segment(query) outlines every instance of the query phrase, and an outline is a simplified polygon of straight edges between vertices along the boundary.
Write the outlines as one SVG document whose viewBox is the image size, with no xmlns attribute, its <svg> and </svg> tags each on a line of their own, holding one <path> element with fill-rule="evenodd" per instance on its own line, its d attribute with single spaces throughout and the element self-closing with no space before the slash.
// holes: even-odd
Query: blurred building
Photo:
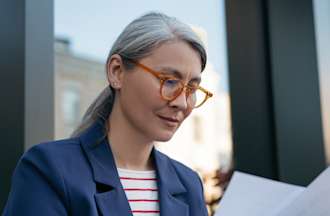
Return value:
<svg viewBox="0 0 330 216">
<path fill-rule="evenodd" d="M 57 39 L 55 43 L 55 139 L 68 138 L 80 121 L 85 111 L 96 97 L 106 85 L 106 78 L 105 74 L 104 63 L 77 56 L 70 51 L 70 42 L 65 39 Z"/>
</svg>

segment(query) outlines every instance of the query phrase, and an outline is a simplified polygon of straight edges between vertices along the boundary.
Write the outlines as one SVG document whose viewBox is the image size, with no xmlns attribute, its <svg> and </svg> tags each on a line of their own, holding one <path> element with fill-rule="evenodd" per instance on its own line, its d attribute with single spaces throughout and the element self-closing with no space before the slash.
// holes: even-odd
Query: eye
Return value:
<svg viewBox="0 0 330 216">
<path fill-rule="evenodd" d="M 171 87 L 176 86 L 181 82 L 177 79 L 176 79 L 170 78 L 172 79 L 167 79 L 164 81 L 164 85 L 169 87 L 173 86 Z"/>
</svg>

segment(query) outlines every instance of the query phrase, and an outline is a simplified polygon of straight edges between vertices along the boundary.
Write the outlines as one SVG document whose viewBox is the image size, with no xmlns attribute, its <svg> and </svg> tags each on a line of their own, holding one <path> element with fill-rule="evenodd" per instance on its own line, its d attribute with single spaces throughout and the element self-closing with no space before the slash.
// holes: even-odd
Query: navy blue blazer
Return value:
<svg viewBox="0 0 330 216">
<path fill-rule="evenodd" d="M 11 189 L 3 214 L 5 216 L 26 216 L 45 215 L 50 216 L 65 215 L 94 216 L 98 215 L 111 216 L 127 216 L 132 215 L 128 201 L 121 185 L 112 153 L 106 137 L 103 132 L 103 124 L 99 120 L 79 137 L 36 145 L 26 152 L 20 160 L 13 174 Z M 200 179 L 196 173 L 182 164 L 153 149 L 152 154 L 155 164 L 158 180 L 160 211 L 160 216 L 208 216 L 203 196 L 203 189 Z"/>
</svg>

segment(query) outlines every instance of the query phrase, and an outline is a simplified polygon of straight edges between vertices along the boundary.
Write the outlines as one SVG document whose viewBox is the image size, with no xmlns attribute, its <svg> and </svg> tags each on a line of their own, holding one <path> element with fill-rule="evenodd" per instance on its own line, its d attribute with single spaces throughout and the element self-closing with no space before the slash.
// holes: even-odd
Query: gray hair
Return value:
<svg viewBox="0 0 330 216">
<path fill-rule="evenodd" d="M 119 36 L 113 45 L 107 59 L 107 66 L 112 55 L 117 54 L 125 58 L 128 58 L 136 61 L 152 54 L 153 50 L 166 42 L 180 40 L 187 43 L 200 55 L 202 70 L 203 71 L 205 67 L 207 58 L 206 51 L 201 40 L 191 27 L 183 23 L 177 19 L 158 12 L 150 12 L 132 21 L 123 31 Z M 83 117 L 82 121 L 75 131 L 73 132 L 72 137 L 78 136 L 86 129 L 99 119 L 106 121 L 111 112 L 115 96 L 115 90 L 108 86 L 101 92 L 87 110 Z M 135 67 L 127 61 L 123 61 L 124 66 L 128 68 Z"/>
</svg>

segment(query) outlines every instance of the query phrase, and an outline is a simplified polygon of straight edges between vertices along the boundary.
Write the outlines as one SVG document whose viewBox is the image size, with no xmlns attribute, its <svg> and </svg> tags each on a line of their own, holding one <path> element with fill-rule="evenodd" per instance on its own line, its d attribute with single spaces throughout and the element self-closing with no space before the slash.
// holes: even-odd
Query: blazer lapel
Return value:
<svg viewBox="0 0 330 216">
<path fill-rule="evenodd" d="M 84 132 L 80 137 L 81 145 L 92 167 L 94 180 L 96 184 L 96 192 L 94 196 L 100 215 L 109 216 L 126 216 L 132 215 L 130 207 L 124 191 L 122 188 L 117 170 L 111 149 L 104 132 L 104 124 L 100 119 Z M 155 163 L 157 173 L 160 205 L 160 216 L 171 216 L 176 215 L 185 216 L 189 216 L 189 206 L 181 200 L 175 197 L 183 194 L 187 192 L 186 189 L 181 182 L 169 158 L 158 151 L 154 148 L 152 151 L 152 155 Z"/>
<path fill-rule="evenodd" d="M 91 165 L 93 171 L 94 179 L 96 186 L 96 192 L 94 196 L 98 209 L 100 215 L 108 216 L 115 216 L 132 215 L 131 210 L 124 191 L 122 188 L 117 170 L 111 149 L 104 133 L 104 129 L 102 121 L 98 121 L 93 125 L 85 132 L 80 136 L 81 144 L 84 151 Z"/>
<path fill-rule="evenodd" d="M 185 216 L 189 216 L 189 206 L 182 201 L 175 197 L 181 194 L 181 195 L 187 192 L 186 189 L 181 182 L 176 172 L 176 171 L 171 163 L 169 158 L 159 152 L 154 148 L 152 154 L 153 155 L 157 171 L 158 179 L 159 194 L 160 206 L 160 216 L 171 216 L 176 215 Z"/>
<path fill-rule="evenodd" d="M 123 195 L 122 192 L 114 189 L 107 192 L 99 193 L 98 193 L 94 195 L 100 215 L 107 216 L 115 216 L 132 215 L 128 202 L 124 193 Z"/>
</svg>

